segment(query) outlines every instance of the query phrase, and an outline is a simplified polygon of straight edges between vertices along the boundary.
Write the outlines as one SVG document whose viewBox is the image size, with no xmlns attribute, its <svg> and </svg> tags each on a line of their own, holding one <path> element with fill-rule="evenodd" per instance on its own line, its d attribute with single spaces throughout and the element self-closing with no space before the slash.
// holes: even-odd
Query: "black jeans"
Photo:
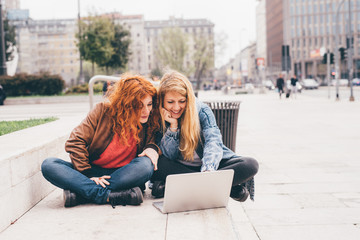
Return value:
<svg viewBox="0 0 360 240">
<path fill-rule="evenodd" d="M 259 167 L 258 163 L 255 159 L 248 157 L 237 157 L 229 159 L 223 159 L 220 163 L 218 170 L 233 169 L 234 171 L 234 176 L 232 186 L 235 186 L 248 181 L 258 172 L 258 167 Z M 191 173 L 196 172 L 200 172 L 200 167 L 194 167 L 185 165 L 180 163 L 176 161 L 169 160 L 167 157 L 161 156 L 158 161 L 158 170 L 154 172 L 153 177 L 152 175 L 151 181 L 165 181 L 167 176 L 173 174 Z"/>
</svg>

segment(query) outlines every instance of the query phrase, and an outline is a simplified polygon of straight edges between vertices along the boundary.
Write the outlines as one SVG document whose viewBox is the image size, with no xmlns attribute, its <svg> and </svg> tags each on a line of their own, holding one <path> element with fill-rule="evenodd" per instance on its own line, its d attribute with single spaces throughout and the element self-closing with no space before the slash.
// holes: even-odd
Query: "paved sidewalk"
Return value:
<svg viewBox="0 0 360 240">
<path fill-rule="evenodd" d="M 139 207 L 128 206 L 124 207 L 119 206 L 113 209 L 109 206 L 85 205 L 67 209 L 62 207 L 61 190 L 56 190 L 32 209 L 16 222 L 0 234 L 0 239 L 142 239 L 215 239 L 308 240 L 337 240 L 341 239 L 352 240 L 360 240 L 360 123 L 360 102 L 336 101 L 326 99 L 306 97 L 299 94 L 297 99 L 278 99 L 276 93 L 224 96 L 220 93 L 200 92 L 200 99 L 218 99 L 241 100 L 237 138 L 237 153 L 254 157 L 260 162 L 260 169 L 256 179 L 256 189 L 255 202 L 240 203 L 230 200 L 228 208 L 163 215 L 151 206 L 152 200 L 147 190 L 145 202 Z"/>
</svg>

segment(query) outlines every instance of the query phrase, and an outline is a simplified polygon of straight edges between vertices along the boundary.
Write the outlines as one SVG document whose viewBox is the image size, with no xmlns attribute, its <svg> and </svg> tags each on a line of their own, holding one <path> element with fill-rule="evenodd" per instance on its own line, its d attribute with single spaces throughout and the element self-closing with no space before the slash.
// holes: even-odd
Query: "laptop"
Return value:
<svg viewBox="0 0 360 240">
<path fill-rule="evenodd" d="M 217 171 L 193 173 L 170 175 L 166 178 L 164 198 L 163 201 L 153 202 L 153 206 L 163 213 L 168 213 L 181 212 L 213 208 L 226 207 L 228 203 L 231 188 L 233 179 L 234 171 L 230 169 L 228 170 L 221 170 Z"/>
</svg>

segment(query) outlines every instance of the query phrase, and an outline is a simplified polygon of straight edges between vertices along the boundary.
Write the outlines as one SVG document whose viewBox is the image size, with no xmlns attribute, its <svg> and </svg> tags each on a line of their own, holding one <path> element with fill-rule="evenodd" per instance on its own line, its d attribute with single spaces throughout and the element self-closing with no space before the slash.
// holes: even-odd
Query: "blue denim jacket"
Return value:
<svg viewBox="0 0 360 240">
<path fill-rule="evenodd" d="M 229 159 L 238 156 L 223 144 L 222 140 L 222 136 L 220 131 L 216 123 L 215 117 L 212 111 L 209 106 L 196 99 L 196 105 L 199 116 L 200 125 L 201 131 L 201 140 L 198 145 L 196 152 L 202 161 L 201 171 L 212 171 L 217 170 L 222 159 Z M 180 159 L 181 154 L 179 149 L 181 125 L 180 128 L 177 132 L 173 132 L 167 129 L 161 140 L 160 144 L 158 144 L 164 156 L 172 160 Z"/>
</svg>

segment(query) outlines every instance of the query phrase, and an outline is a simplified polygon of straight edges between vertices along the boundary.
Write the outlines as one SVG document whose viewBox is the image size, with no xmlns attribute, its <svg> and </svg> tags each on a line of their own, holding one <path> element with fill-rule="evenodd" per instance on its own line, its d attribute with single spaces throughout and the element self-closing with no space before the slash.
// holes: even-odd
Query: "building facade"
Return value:
<svg viewBox="0 0 360 240">
<path fill-rule="evenodd" d="M 32 74 L 43 72 L 48 72 L 52 74 L 60 74 L 65 81 L 67 86 L 71 86 L 76 84 L 79 73 L 79 53 L 76 44 L 77 40 L 76 35 L 78 28 L 77 19 L 63 20 L 33 20 L 28 18 L 24 19 L 23 14 L 18 18 L 19 14 L 14 14 L 12 23 L 16 26 L 17 44 L 19 55 L 19 60 L 17 72 L 26 72 Z M 115 24 L 121 24 L 125 29 L 129 30 L 131 43 L 129 47 L 131 54 L 128 62 L 126 71 L 144 75 L 150 75 L 151 71 L 159 67 L 156 57 L 156 51 L 160 34 L 163 29 L 170 27 L 180 27 L 184 33 L 190 33 L 194 36 L 197 34 L 206 33 L 213 42 L 214 36 L 214 24 L 204 19 L 179 19 L 171 18 L 170 20 L 156 21 L 145 21 L 143 15 L 123 15 L 117 12 L 102 15 L 102 16 L 111 18 Z M 189 38 L 190 51 L 187 57 L 186 61 L 191 61 L 195 46 L 193 38 Z"/>
<path fill-rule="evenodd" d="M 354 46 L 354 70 L 355 76 L 359 76 L 360 62 L 359 63 L 360 49 L 360 0 L 345 1 L 339 0 L 300 1 L 298 0 L 287 0 L 288 8 L 284 12 L 285 16 L 284 23 L 288 30 L 284 36 L 285 42 L 290 46 L 293 66 L 293 71 L 299 76 L 303 78 L 308 77 L 320 77 L 320 79 L 324 79 L 326 75 L 326 65 L 322 64 L 321 48 L 334 53 L 340 47 L 346 47 L 346 36 L 348 32 L 349 23 L 352 29 L 350 34 L 353 39 Z M 341 73 L 343 78 L 347 77 L 345 62 L 342 62 Z M 339 30 L 339 46 L 335 45 L 336 28 L 338 24 Z M 335 18 L 339 9 L 339 21 Z M 349 1 L 351 5 L 349 10 Z M 341 2 L 344 3 L 339 7 Z"/>
<path fill-rule="evenodd" d="M 266 32 L 266 15 L 265 0 L 259 0 L 256 9 L 256 57 L 265 59 L 265 63 L 267 61 L 267 57 Z"/>
<path fill-rule="evenodd" d="M 130 36 L 131 42 L 130 46 L 129 46 L 131 54 L 127 65 L 127 71 L 138 74 L 144 74 L 148 73 L 147 68 L 147 60 L 145 57 L 145 48 L 146 50 L 145 36 L 144 23 L 145 23 L 143 15 L 123 15 L 117 11 L 112 13 L 104 14 L 101 16 L 110 17 L 115 24 L 121 24 L 124 28 L 130 32 Z"/>
<path fill-rule="evenodd" d="M 76 44 L 77 21 L 72 19 L 70 20 L 33 20 L 29 19 L 26 21 L 19 21 L 14 23 L 16 26 L 16 35 L 19 58 L 17 72 L 25 72 L 31 74 L 35 74 L 41 72 L 47 72 L 51 74 L 60 74 L 65 81 L 67 86 L 74 85 L 79 73 L 79 55 Z"/>
<path fill-rule="evenodd" d="M 272 0 L 270 1 L 266 1 L 265 5 L 266 19 L 266 38 L 267 58 L 266 65 L 270 73 L 275 74 L 279 73 L 281 70 L 281 47 L 283 44 L 283 1 L 287 0 Z"/>
<path fill-rule="evenodd" d="M 145 21 L 145 31 L 146 53 L 145 57 L 147 61 L 147 73 L 149 73 L 155 69 L 160 69 L 165 66 L 159 65 L 159 61 L 157 58 L 156 52 L 158 49 L 161 34 L 164 29 L 178 27 L 176 28 L 180 28 L 183 33 L 188 36 L 187 41 L 188 48 L 189 50 L 184 60 L 184 66 L 189 68 L 195 65 L 193 56 L 196 50 L 196 40 L 195 40 L 198 36 L 202 36 L 209 40 L 213 47 L 214 45 L 214 24 L 208 20 L 204 19 L 186 19 L 170 17 L 170 20 L 149 21 Z M 214 59 L 214 51 L 211 51 L 212 56 L 208 57 Z M 214 62 L 210 65 L 214 66 Z"/>
<path fill-rule="evenodd" d="M 20 9 L 20 0 L 6 0 L 4 1 L 5 5 L 3 6 L 5 6 L 5 10 L 14 9 Z"/>
</svg>

